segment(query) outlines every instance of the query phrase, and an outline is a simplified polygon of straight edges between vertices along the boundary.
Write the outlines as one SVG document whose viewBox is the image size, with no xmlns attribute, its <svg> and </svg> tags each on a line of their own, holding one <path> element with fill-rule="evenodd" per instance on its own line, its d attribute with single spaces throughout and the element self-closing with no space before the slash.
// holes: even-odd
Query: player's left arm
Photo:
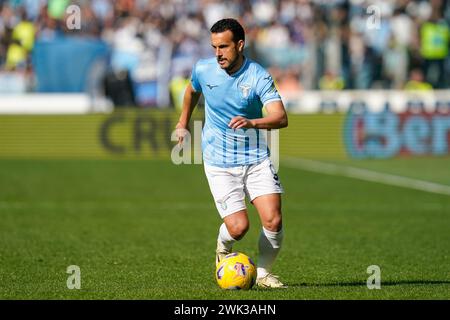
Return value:
<svg viewBox="0 0 450 320">
<path fill-rule="evenodd" d="M 256 119 L 248 119 L 241 116 L 234 117 L 229 124 L 229 127 L 233 129 L 249 128 L 264 129 L 279 129 L 284 128 L 288 126 L 288 116 L 282 101 L 281 100 L 278 100 L 267 103 L 265 107 L 267 111 L 267 115 L 265 117 Z"/>
</svg>

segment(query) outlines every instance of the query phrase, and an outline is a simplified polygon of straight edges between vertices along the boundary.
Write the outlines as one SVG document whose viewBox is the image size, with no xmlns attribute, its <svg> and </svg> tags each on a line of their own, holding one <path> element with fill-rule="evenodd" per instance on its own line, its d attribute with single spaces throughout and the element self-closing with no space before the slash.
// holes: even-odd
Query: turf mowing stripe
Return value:
<svg viewBox="0 0 450 320">
<path fill-rule="evenodd" d="M 339 165 L 326 163 L 314 160 L 300 159 L 298 158 L 284 157 L 282 163 L 284 165 L 296 169 L 300 169 L 320 173 L 332 175 L 348 177 L 377 183 L 381 183 L 401 187 L 413 189 L 427 192 L 441 194 L 450 196 L 450 186 L 417 179 L 400 176 L 379 172 L 348 166 Z"/>
</svg>

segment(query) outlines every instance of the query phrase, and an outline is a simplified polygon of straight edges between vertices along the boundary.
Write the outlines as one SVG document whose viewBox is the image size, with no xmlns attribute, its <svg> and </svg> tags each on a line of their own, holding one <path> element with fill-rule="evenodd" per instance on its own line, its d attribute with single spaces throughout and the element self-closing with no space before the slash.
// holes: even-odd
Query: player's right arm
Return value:
<svg viewBox="0 0 450 320">
<path fill-rule="evenodd" d="M 199 99 L 201 95 L 201 92 L 196 92 L 191 83 L 189 83 L 187 87 L 185 92 L 183 101 L 182 110 L 179 120 L 176 126 L 178 139 L 178 143 L 181 144 L 183 140 L 186 133 L 186 130 L 189 131 L 189 122 L 191 118 L 193 111 L 198 103 Z"/>
</svg>

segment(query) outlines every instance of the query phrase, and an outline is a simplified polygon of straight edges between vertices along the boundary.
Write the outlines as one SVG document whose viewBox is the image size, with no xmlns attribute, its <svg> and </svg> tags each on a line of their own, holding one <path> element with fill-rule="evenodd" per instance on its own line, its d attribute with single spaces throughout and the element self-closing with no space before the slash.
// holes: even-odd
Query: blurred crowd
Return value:
<svg viewBox="0 0 450 320">
<path fill-rule="evenodd" d="M 136 81 L 148 81 L 155 79 L 166 82 L 175 92 L 184 86 L 195 60 L 213 55 L 209 40 L 209 29 L 215 21 L 225 17 L 235 17 L 245 26 L 247 37 L 246 55 L 260 63 L 271 71 L 282 94 L 288 95 L 302 90 L 329 89 L 367 89 L 371 88 L 390 89 L 440 89 L 450 87 L 450 60 L 449 56 L 450 36 L 450 1 L 440 0 L 423 1 L 417 0 L 234 0 L 227 1 L 207 0 L 85 0 L 0 0 L 0 71 L 17 71 L 33 74 L 33 64 L 30 54 L 37 39 L 49 39 L 61 36 L 80 36 L 101 39 L 110 44 L 113 51 L 111 63 L 113 69 L 128 69 Z M 74 4 L 80 8 L 80 28 L 69 28 L 67 21 L 73 17 L 66 7 Z"/>
</svg>

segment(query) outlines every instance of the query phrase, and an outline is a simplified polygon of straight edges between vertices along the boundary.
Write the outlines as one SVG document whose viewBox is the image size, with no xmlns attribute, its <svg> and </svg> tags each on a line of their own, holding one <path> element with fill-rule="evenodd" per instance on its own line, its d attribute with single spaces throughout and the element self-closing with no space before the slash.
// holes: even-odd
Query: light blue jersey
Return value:
<svg viewBox="0 0 450 320">
<path fill-rule="evenodd" d="M 269 151 L 265 138 L 265 130 L 249 129 L 242 129 L 236 130 L 230 129 L 228 125 L 233 117 L 240 116 L 250 119 L 263 118 L 262 110 L 263 106 L 271 102 L 281 100 L 272 78 L 268 72 L 256 62 L 246 58 L 240 70 L 231 75 L 221 68 L 215 58 L 198 60 L 192 71 L 191 84 L 196 92 L 201 92 L 205 99 L 205 122 L 202 137 L 203 160 L 207 165 L 222 167 L 230 167 L 254 164 L 262 161 L 269 157 Z"/>
</svg>

